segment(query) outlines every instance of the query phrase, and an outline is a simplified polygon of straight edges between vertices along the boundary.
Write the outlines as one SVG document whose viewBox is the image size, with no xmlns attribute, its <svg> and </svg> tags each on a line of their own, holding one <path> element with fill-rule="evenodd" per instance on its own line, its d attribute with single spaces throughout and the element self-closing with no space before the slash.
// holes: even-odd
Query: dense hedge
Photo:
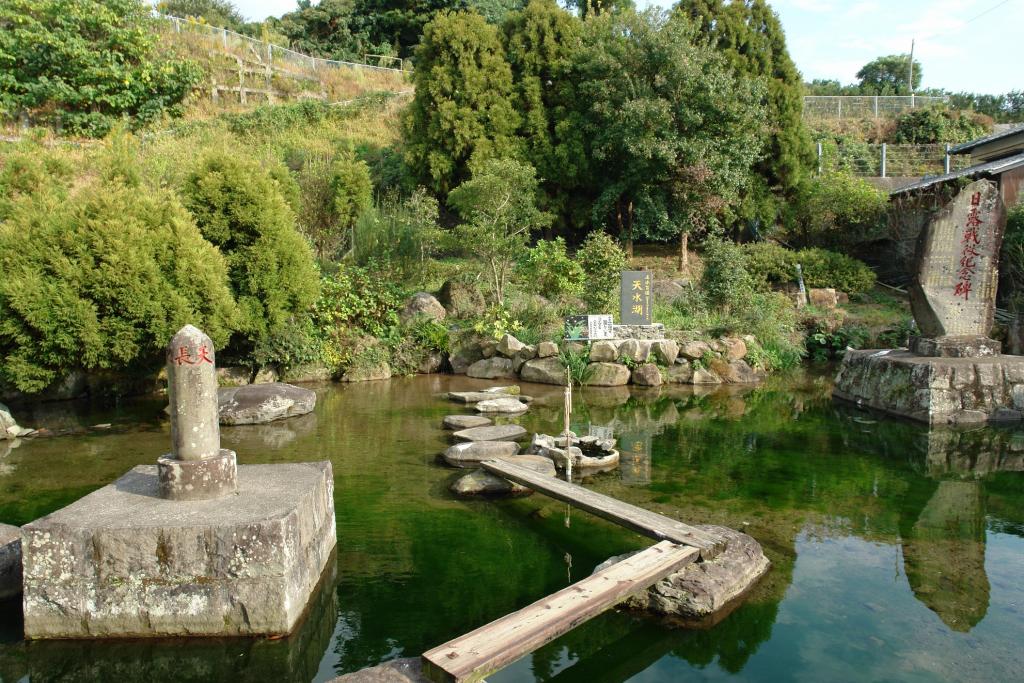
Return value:
<svg viewBox="0 0 1024 683">
<path fill-rule="evenodd" d="M 840 253 L 817 248 L 790 250 L 774 243 L 762 242 L 744 245 L 747 269 L 757 287 L 767 289 L 774 285 L 796 281 L 796 264 L 802 267 L 805 283 L 809 287 L 826 287 L 849 293 L 863 292 L 873 287 L 876 279 L 875 273 L 863 262 Z"/>
</svg>

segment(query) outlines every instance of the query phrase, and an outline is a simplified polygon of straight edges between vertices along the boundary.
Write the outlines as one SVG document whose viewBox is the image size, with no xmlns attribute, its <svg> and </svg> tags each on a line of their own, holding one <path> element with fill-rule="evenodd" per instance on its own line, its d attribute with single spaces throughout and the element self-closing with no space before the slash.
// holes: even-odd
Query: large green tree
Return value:
<svg viewBox="0 0 1024 683">
<path fill-rule="evenodd" d="M 857 72 L 856 76 L 859 80 L 860 89 L 863 94 L 874 95 L 908 95 L 911 91 L 908 82 L 911 76 L 910 71 L 911 57 L 907 54 L 881 56 L 866 64 Z M 922 70 L 920 62 L 913 60 L 913 87 L 915 91 L 919 88 L 922 78 Z"/>
<path fill-rule="evenodd" d="M 156 33 L 151 30 L 150 8 L 140 0 L 4 0 L 0 5 L 0 113 L 12 116 L 24 111 L 40 122 L 59 122 L 72 133 L 101 136 L 107 133 L 115 122 L 125 117 L 133 127 L 157 119 L 166 112 L 177 114 L 182 101 L 200 81 L 203 72 L 192 62 L 159 56 Z"/>
<path fill-rule="evenodd" d="M 757 166 L 758 177 L 745 192 L 742 213 L 748 219 L 756 218 L 774 224 L 781 205 L 792 200 L 814 159 L 810 137 L 802 121 L 802 79 L 787 50 L 784 32 L 778 17 L 765 0 L 680 0 L 676 9 L 697 24 L 699 35 L 724 56 L 736 74 L 761 80 L 765 87 L 763 100 L 768 134 L 766 153 Z"/>
<path fill-rule="evenodd" d="M 446 193 L 468 177 L 468 163 L 474 155 L 482 158 L 516 155 L 519 146 L 515 138 L 521 117 L 516 111 L 512 74 L 496 29 L 476 13 L 443 12 L 426 26 L 416 54 L 415 95 L 404 120 L 407 161 L 421 182 L 439 193 Z"/>
<path fill-rule="evenodd" d="M 760 90 L 752 80 L 733 73 L 714 50 L 694 40 L 694 27 L 684 16 L 651 10 L 644 12 L 606 13 L 590 17 L 585 23 L 583 46 L 575 58 L 571 80 L 578 84 L 575 98 L 582 114 L 584 135 L 588 142 L 594 171 L 588 181 L 593 198 L 594 222 L 614 225 L 629 250 L 635 237 L 659 240 L 681 237 L 681 253 L 685 258 L 686 236 L 697 230 L 710 228 L 730 219 L 743 189 L 750 183 L 752 165 L 759 159 L 763 138 Z"/>
</svg>

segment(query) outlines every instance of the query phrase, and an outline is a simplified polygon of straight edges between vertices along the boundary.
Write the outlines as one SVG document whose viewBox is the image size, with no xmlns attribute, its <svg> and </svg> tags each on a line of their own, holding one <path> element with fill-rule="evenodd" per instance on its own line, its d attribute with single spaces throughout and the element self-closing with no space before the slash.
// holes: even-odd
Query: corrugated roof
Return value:
<svg viewBox="0 0 1024 683">
<path fill-rule="evenodd" d="M 1024 165 L 1024 152 L 1013 156 L 972 166 L 961 170 L 938 176 L 923 179 L 912 184 L 902 187 L 890 192 L 890 196 L 897 195 L 926 188 L 937 184 L 964 177 L 971 177 L 997 174 Z"/>
<path fill-rule="evenodd" d="M 960 144 L 950 148 L 950 154 L 956 154 L 967 153 L 979 146 L 1000 139 L 1020 133 L 1024 133 L 1024 124 L 1001 132 L 995 133 Z"/>
</svg>

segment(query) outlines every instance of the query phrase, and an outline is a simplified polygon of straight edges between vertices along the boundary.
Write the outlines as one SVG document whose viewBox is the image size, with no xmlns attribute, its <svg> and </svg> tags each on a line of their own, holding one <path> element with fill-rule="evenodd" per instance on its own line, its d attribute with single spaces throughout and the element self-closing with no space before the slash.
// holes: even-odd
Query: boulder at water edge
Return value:
<svg viewBox="0 0 1024 683">
<path fill-rule="evenodd" d="M 698 529 L 712 532 L 725 538 L 727 543 L 726 549 L 712 560 L 695 562 L 670 575 L 645 591 L 624 601 L 623 606 L 671 618 L 687 625 L 723 617 L 738 604 L 737 600 L 757 582 L 770 568 L 770 562 L 764 555 L 760 544 L 748 535 L 728 528 L 712 525 L 696 525 Z M 635 553 L 629 553 L 608 560 L 595 568 L 596 572 Z"/>
<path fill-rule="evenodd" d="M 272 383 L 223 388 L 218 390 L 219 420 L 222 425 L 260 424 L 309 413 L 315 408 L 316 396 L 314 391 L 283 383 Z"/>
<path fill-rule="evenodd" d="M 588 375 L 583 384 L 588 386 L 607 387 L 627 385 L 630 378 L 630 372 L 629 368 L 621 364 L 609 362 L 595 362 L 588 365 Z"/>
<path fill-rule="evenodd" d="M 19 527 L 6 524 L 0 524 L 0 600 L 14 597 L 22 594 L 22 560 L 21 531 Z"/>
<path fill-rule="evenodd" d="M 509 379 L 515 377 L 512 360 L 506 358 L 494 356 L 490 358 L 477 361 L 468 367 L 466 374 L 469 377 L 483 379 Z"/>
<path fill-rule="evenodd" d="M 426 317 L 438 321 L 443 320 L 446 316 L 446 311 L 437 298 L 425 292 L 418 292 L 409 298 L 399 315 L 401 321 L 405 323 L 417 317 Z"/>
<path fill-rule="evenodd" d="M 523 381 L 564 386 L 565 382 L 565 368 L 557 357 L 544 357 L 531 360 L 523 364 L 520 373 L 520 377 Z"/>
</svg>

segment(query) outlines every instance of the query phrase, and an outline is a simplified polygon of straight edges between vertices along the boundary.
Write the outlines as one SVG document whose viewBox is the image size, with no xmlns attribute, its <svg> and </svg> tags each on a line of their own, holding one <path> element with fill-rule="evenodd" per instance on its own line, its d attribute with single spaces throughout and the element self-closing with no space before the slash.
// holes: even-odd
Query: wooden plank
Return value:
<svg viewBox="0 0 1024 683">
<path fill-rule="evenodd" d="M 529 470 L 509 460 L 489 460 L 480 463 L 486 470 L 496 475 L 552 497 L 657 540 L 667 540 L 699 548 L 702 559 L 710 559 L 718 555 L 725 547 L 725 541 L 721 537 L 659 514 L 573 484 Z"/>
<path fill-rule="evenodd" d="M 434 682 L 471 682 L 478 681 L 590 619 L 635 593 L 645 589 L 698 558 L 699 549 L 663 541 L 517 611 L 424 653 L 422 657 L 424 675 Z"/>
</svg>

